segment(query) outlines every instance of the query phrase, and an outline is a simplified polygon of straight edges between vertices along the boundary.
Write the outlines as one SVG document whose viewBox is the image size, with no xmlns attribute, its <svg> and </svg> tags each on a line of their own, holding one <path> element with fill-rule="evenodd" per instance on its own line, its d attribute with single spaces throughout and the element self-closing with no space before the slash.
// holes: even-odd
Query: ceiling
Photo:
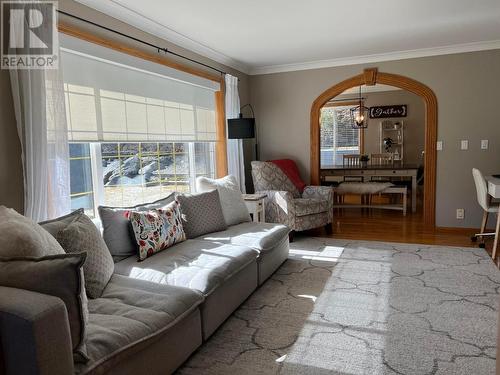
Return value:
<svg viewBox="0 0 500 375">
<path fill-rule="evenodd" d="M 251 74 L 258 74 L 381 61 L 500 48 L 500 0 L 359 0 L 355 1 L 337 0 L 269 0 L 265 1 L 221 0 L 141 0 L 76 0 L 82 3 L 139 28 L 224 64 Z"/>
</svg>

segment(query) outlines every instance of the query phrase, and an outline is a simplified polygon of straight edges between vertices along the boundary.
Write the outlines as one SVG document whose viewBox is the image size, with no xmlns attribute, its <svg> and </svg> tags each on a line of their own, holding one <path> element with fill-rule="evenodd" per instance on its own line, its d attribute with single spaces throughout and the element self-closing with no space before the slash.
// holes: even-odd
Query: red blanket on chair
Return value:
<svg viewBox="0 0 500 375">
<path fill-rule="evenodd" d="M 280 159 L 278 160 L 272 160 L 268 161 L 271 162 L 278 166 L 292 182 L 296 187 L 300 191 L 301 195 L 306 185 L 300 176 L 298 168 L 294 160 L 288 159 Z"/>
</svg>

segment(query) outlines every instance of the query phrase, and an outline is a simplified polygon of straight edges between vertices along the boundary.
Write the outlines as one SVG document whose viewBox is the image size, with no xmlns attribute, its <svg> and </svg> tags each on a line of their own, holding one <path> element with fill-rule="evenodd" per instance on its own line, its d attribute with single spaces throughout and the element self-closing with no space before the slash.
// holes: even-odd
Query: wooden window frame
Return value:
<svg viewBox="0 0 500 375">
<path fill-rule="evenodd" d="M 228 174 L 227 153 L 226 127 L 225 108 L 225 81 L 223 76 L 218 76 L 190 66 L 182 64 L 166 57 L 145 52 L 139 49 L 125 45 L 116 41 L 104 38 L 78 28 L 63 22 L 58 22 L 58 32 L 95 44 L 123 53 L 162 65 L 190 74 L 219 83 L 220 85 L 220 90 L 215 92 L 216 128 L 216 143 L 215 147 L 216 173 L 217 177 L 222 177 Z"/>
</svg>

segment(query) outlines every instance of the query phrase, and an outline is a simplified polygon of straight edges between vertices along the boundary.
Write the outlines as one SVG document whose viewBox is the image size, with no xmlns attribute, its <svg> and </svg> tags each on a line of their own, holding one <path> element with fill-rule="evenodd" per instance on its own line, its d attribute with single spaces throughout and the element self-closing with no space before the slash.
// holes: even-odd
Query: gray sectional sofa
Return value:
<svg viewBox="0 0 500 375">
<path fill-rule="evenodd" d="M 84 364 L 73 362 L 69 329 L 65 307 L 60 299 L 35 292 L 0 287 L 0 374 L 4 367 L 7 374 L 118 374 L 122 375 L 139 373 L 166 374 L 173 372 L 224 322 L 236 308 L 286 260 L 289 250 L 288 227 L 277 224 L 245 222 L 228 227 L 225 231 L 207 234 L 178 244 L 171 248 L 139 262 L 132 256 L 115 263 L 115 271 L 101 297 L 88 300 L 89 318 L 85 342 L 89 361 Z M 16 341 L 20 346 L 8 345 Z"/>
</svg>

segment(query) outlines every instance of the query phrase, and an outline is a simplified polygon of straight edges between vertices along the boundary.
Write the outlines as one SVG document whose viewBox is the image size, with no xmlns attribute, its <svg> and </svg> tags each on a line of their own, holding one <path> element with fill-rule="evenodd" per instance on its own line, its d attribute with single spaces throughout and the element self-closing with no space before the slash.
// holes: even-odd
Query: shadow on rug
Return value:
<svg viewBox="0 0 500 375">
<path fill-rule="evenodd" d="M 495 374 L 495 366 L 498 299 L 500 291 L 500 274 L 485 251 L 481 249 L 313 238 L 300 238 L 291 245 L 290 257 L 274 275 L 248 299 L 188 361 L 177 373 L 182 374 L 443 374 Z"/>
</svg>

